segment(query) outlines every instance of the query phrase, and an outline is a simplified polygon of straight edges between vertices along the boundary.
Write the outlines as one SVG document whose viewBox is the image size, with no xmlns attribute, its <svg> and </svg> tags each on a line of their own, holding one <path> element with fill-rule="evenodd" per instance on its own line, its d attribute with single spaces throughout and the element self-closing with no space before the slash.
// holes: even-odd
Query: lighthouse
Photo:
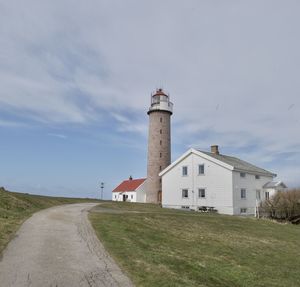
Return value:
<svg viewBox="0 0 300 287">
<path fill-rule="evenodd" d="M 147 172 L 146 201 L 148 203 L 160 203 L 162 196 L 162 188 L 161 179 L 158 174 L 171 163 L 171 134 L 170 121 L 173 110 L 173 104 L 170 102 L 169 95 L 164 92 L 163 89 L 157 89 L 155 93 L 151 94 L 151 104 L 147 113 L 149 116 L 149 124 L 148 147 Z"/>
</svg>

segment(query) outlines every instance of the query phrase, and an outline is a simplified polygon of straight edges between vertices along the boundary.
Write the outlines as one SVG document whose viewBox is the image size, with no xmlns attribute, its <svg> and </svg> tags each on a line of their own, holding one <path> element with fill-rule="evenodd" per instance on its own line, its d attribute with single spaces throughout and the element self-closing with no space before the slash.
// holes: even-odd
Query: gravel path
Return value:
<svg viewBox="0 0 300 287">
<path fill-rule="evenodd" d="M 94 203 L 82 203 L 53 207 L 36 213 L 24 223 L 17 233 L 16 237 L 12 240 L 4 251 L 0 260 L 0 286 L 11 287 L 42 287 L 113 286 L 133 286 L 129 279 L 124 275 L 112 259 L 106 252 L 96 236 L 87 218 L 87 211 L 95 205 Z"/>
</svg>

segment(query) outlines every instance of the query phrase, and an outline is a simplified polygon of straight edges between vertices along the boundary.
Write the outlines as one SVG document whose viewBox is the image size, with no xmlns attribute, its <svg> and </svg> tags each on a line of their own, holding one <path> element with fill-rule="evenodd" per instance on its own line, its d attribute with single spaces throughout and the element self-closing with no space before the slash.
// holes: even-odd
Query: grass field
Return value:
<svg viewBox="0 0 300 287">
<path fill-rule="evenodd" d="M 100 206 L 107 208 L 107 212 L 97 212 L 102 208 L 96 207 L 89 216 L 98 236 L 106 248 L 137 286 L 226 286 L 230 287 L 239 286 L 265 286 L 292 287 L 300 286 L 300 227 L 288 224 L 284 225 L 265 220 L 210 214 L 203 214 L 187 211 L 178 211 L 162 209 L 154 205 L 148 205 L 128 203 L 105 203 Z M 113 209 L 119 212 L 113 213 Z"/>
<path fill-rule="evenodd" d="M 14 235 L 16 231 L 26 218 L 27 218 L 35 212 L 42 209 L 57 205 L 72 203 L 86 202 L 92 200 L 84 199 L 63 198 L 55 197 L 50 197 L 10 192 L 3 190 L 5 189 L 0 188 L 0 253 L 4 248 L 9 241 Z"/>
</svg>

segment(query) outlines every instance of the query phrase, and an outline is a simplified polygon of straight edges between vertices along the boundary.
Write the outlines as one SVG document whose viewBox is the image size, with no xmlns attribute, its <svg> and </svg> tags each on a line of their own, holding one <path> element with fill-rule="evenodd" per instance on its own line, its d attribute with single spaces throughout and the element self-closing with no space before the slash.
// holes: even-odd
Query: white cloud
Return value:
<svg viewBox="0 0 300 287">
<path fill-rule="evenodd" d="M 212 142 L 227 147 L 234 146 L 239 149 L 257 145 L 253 152 L 268 161 L 283 150 L 297 149 L 300 144 L 299 122 L 300 84 L 298 77 L 300 73 L 300 43 L 298 35 L 299 20 L 298 13 L 300 6 L 299 1 L 252 1 L 248 3 L 232 1 L 217 2 L 197 1 L 112 1 L 89 1 L 74 3 L 70 1 L 27 1 L 23 3 L 16 1 L 2 1 L 0 9 L 0 109 L 28 117 L 43 122 L 59 124 L 69 122 L 84 124 L 94 121 L 105 121 L 101 111 L 111 112 L 111 116 L 119 123 L 119 131 L 130 131 L 146 134 L 147 119 L 146 112 L 149 102 L 150 91 L 162 85 L 170 92 L 174 105 L 175 141 L 207 148 Z M 145 119 L 130 118 L 130 114 L 140 114 L 145 111 Z"/>
<path fill-rule="evenodd" d="M 62 134 L 50 133 L 48 133 L 49 136 L 56 137 L 62 139 L 67 139 L 67 136 Z"/>
<path fill-rule="evenodd" d="M 13 121 L 4 120 L 0 119 L 0 127 L 15 128 L 21 127 L 25 127 L 28 126 L 24 123 Z"/>
</svg>

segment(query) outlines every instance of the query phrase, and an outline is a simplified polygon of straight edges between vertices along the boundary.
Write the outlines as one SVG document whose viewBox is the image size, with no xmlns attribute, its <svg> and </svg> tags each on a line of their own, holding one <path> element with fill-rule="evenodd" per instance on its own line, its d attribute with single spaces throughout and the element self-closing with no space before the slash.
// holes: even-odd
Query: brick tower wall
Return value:
<svg viewBox="0 0 300 287">
<path fill-rule="evenodd" d="M 149 125 L 148 148 L 148 156 L 147 175 L 146 202 L 151 203 L 159 203 L 161 200 L 161 179 L 158 174 L 164 169 L 171 163 L 171 144 L 170 123 L 170 119 L 171 113 L 166 111 L 156 111 L 158 110 L 149 112 Z"/>
</svg>

